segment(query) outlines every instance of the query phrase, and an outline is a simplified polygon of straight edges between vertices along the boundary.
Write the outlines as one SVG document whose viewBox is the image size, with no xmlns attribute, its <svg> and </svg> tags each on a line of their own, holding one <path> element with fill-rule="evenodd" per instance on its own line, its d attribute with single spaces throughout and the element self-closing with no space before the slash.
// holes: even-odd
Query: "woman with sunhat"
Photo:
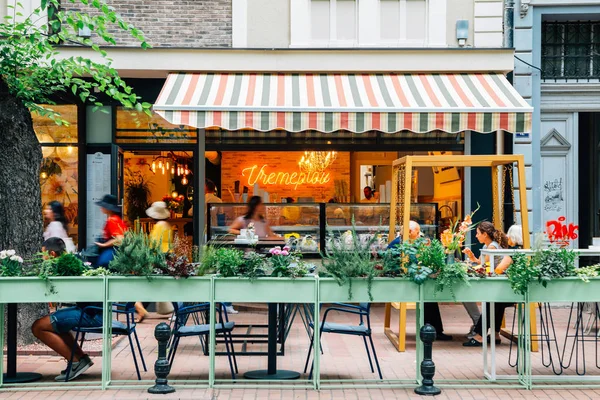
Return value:
<svg viewBox="0 0 600 400">
<path fill-rule="evenodd" d="M 171 225 L 165 220 L 169 218 L 170 213 L 165 202 L 161 201 L 153 203 L 146 211 L 147 216 L 154 220 L 154 225 L 149 235 L 150 239 L 154 244 L 158 245 L 163 253 L 169 252 L 171 245 Z M 141 323 L 149 312 L 145 309 L 151 302 L 136 302 L 135 307 L 138 318 L 136 322 Z"/>
<path fill-rule="evenodd" d="M 117 196 L 108 194 L 103 197 L 103 199 L 95 204 L 100 207 L 102 212 L 108 216 L 103 231 L 103 240 L 95 243 L 99 249 L 99 254 L 97 263 L 98 267 L 108 267 L 109 263 L 113 260 L 115 253 L 115 247 L 119 244 L 123 237 L 127 227 L 121 217 L 121 208 L 118 204 Z"/>
</svg>

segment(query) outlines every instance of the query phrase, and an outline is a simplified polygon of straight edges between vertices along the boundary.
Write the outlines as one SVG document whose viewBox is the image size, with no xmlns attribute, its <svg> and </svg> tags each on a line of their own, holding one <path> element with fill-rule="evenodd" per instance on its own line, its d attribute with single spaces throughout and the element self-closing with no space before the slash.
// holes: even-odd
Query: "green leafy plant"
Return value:
<svg viewBox="0 0 600 400">
<path fill-rule="evenodd" d="M 84 264 L 82 260 L 72 253 L 65 253 L 57 257 L 52 257 L 47 253 L 39 253 L 32 262 L 32 267 L 28 274 L 31 275 L 36 276 L 45 282 L 49 293 L 53 294 L 57 293 L 55 287 L 50 280 L 51 277 L 82 276 L 88 269 Z"/>
<path fill-rule="evenodd" d="M 91 268 L 86 270 L 83 274 L 83 276 L 90 277 L 104 276 L 108 276 L 113 275 L 111 271 L 102 267 L 98 267 L 100 268 Z"/>
<path fill-rule="evenodd" d="M 243 251 L 231 248 L 223 247 L 217 249 L 214 255 L 211 259 L 211 262 L 214 262 L 214 267 L 217 273 L 218 273 L 223 277 L 231 277 L 239 275 L 240 268 L 244 263 L 244 255 Z"/>
<path fill-rule="evenodd" d="M 551 247 L 547 249 L 536 250 L 532 258 L 532 261 L 539 269 L 538 281 L 546 288 L 548 282 L 554 279 L 575 275 L 576 269 L 575 262 L 577 258 L 577 252 L 569 249 L 563 248 Z"/>
<path fill-rule="evenodd" d="M 149 277 L 154 274 L 156 269 L 161 270 L 165 268 L 165 255 L 160 249 L 160 245 L 150 239 L 148 235 L 141 231 L 137 232 L 131 230 L 126 232 L 120 245 L 117 249 L 114 258 L 109 265 L 109 269 L 121 275 L 127 275 L 144 276 Z"/>
<path fill-rule="evenodd" d="M 23 271 L 23 259 L 19 256 L 18 256 L 14 250 L 5 250 L 0 252 L 0 277 L 13 277 L 20 276 Z"/>
<path fill-rule="evenodd" d="M 151 193 L 150 185 L 152 184 L 141 171 L 133 171 L 128 168 L 125 171 L 125 206 L 127 219 L 131 222 L 135 221 L 138 218 L 144 217 L 146 209 L 149 207 L 149 200 Z"/>
<path fill-rule="evenodd" d="M 431 240 L 425 239 L 420 239 L 417 243 L 417 254 L 416 256 L 420 265 L 430 268 L 434 273 L 440 271 L 446 264 L 446 260 L 445 249 L 441 241 L 435 239 Z"/>
<path fill-rule="evenodd" d="M 598 276 L 598 271 L 600 268 L 600 264 L 595 264 L 597 265 L 594 265 L 582 267 L 577 268 L 575 271 L 576 276 L 583 281 L 587 283 L 590 281 L 590 278 L 594 278 Z"/>
<path fill-rule="evenodd" d="M 245 277 L 249 278 L 250 281 L 254 281 L 259 277 L 265 275 L 265 271 L 266 261 L 265 256 L 252 251 L 244 254 L 244 260 L 243 264 L 239 267 L 239 274 Z"/>
<path fill-rule="evenodd" d="M 448 288 L 454 300 L 456 300 L 454 289 L 457 286 L 463 284 L 470 286 L 467 273 L 468 267 L 465 263 L 451 263 L 449 264 L 445 264 L 437 273 L 435 280 L 435 288 L 434 293 L 442 292 L 446 288 Z"/>
<path fill-rule="evenodd" d="M 323 257 L 323 265 L 327 274 L 333 277 L 340 286 L 348 284 L 348 298 L 351 300 L 353 296 L 352 289 L 352 278 L 366 278 L 367 282 L 368 295 L 371 300 L 373 299 L 371 291 L 374 277 L 380 275 L 380 271 L 375 268 L 377 263 L 373 256 L 372 246 L 377 242 L 376 234 L 365 242 L 361 243 L 356 232 L 353 219 L 352 224 L 354 228 L 344 237 L 350 240 L 342 240 L 338 243 L 335 243 L 328 249 Z"/>
<path fill-rule="evenodd" d="M 189 262 L 189 259 L 184 255 L 179 255 L 176 253 L 168 253 L 165 257 L 165 263 L 158 265 L 154 272 L 160 275 L 165 275 L 177 278 L 186 278 L 196 275 L 197 269 L 195 265 Z"/>
<path fill-rule="evenodd" d="M 539 268 L 529 257 L 522 253 L 516 253 L 511 256 L 512 262 L 506 272 L 507 277 L 514 292 L 520 295 L 525 295 L 531 282 L 539 278 Z"/>
</svg>

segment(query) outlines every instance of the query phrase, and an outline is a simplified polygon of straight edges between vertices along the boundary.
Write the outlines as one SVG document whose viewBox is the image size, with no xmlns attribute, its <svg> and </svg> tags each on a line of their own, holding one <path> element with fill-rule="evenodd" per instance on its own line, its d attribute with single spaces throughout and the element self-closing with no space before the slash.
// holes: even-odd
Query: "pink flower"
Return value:
<svg viewBox="0 0 600 400">
<path fill-rule="evenodd" d="M 285 251 L 289 251 L 292 249 L 288 246 L 284 246 L 283 249 Z"/>
<path fill-rule="evenodd" d="M 284 256 L 288 256 L 289 254 L 289 253 L 284 247 L 284 250 L 279 253 Z"/>
<path fill-rule="evenodd" d="M 275 247 L 269 250 L 270 254 L 279 254 L 281 253 L 281 249 L 278 245 L 277 247 Z"/>
</svg>

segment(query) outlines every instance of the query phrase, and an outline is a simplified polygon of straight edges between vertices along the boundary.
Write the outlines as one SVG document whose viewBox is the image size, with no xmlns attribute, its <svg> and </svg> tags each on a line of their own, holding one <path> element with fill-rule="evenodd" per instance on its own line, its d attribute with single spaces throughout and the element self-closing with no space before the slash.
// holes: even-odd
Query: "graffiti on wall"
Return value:
<svg viewBox="0 0 600 400">
<path fill-rule="evenodd" d="M 563 179 L 561 178 L 557 178 L 552 180 L 546 180 L 544 184 L 544 210 L 547 211 L 561 212 L 564 207 L 564 202 Z"/>
</svg>

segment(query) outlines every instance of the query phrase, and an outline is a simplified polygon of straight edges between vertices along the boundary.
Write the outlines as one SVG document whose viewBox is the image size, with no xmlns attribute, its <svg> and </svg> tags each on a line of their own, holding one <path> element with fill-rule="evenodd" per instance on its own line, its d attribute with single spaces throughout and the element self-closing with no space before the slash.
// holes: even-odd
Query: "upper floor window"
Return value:
<svg viewBox="0 0 600 400">
<path fill-rule="evenodd" d="M 311 41 L 316 44 L 322 45 L 349 46 L 355 45 L 357 41 L 357 0 L 310 0 L 311 36 Z"/>
<path fill-rule="evenodd" d="M 425 43 L 427 28 L 427 13 L 426 0 L 380 0 L 379 15 L 379 25 L 381 42 L 385 43 L 401 45 L 406 44 L 418 44 L 422 45 Z"/>
<path fill-rule="evenodd" d="M 545 21 L 542 25 L 542 78 L 547 79 L 579 79 L 600 78 L 600 21 L 563 21 L 559 22 Z"/>
</svg>

